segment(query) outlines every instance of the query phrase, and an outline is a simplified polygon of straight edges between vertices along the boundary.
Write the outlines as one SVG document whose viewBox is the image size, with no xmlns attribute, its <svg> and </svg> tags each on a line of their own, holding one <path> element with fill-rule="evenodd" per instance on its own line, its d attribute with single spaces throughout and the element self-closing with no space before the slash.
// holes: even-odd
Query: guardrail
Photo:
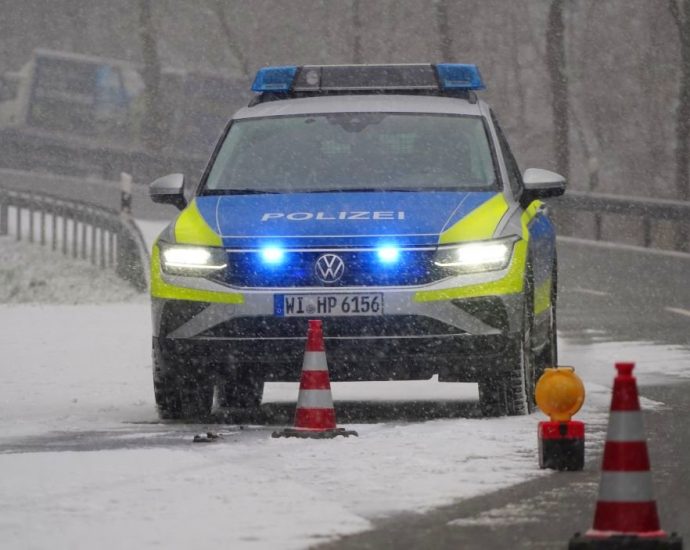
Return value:
<svg viewBox="0 0 690 550">
<path fill-rule="evenodd" d="M 671 230 L 676 249 L 688 251 L 688 223 L 690 219 L 690 202 L 638 197 L 627 197 L 617 195 L 568 191 L 561 197 L 547 202 L 555 210 L 558 219 L 562 219 L 564 213 L 570 215 L 570 219 L 564 220 L 564 230 L 577 236 L 586 236 L 581 234 L 581 227 L 573 227 L 572 213 L 585 212 L 593 214 L 592 227 L 593 238 L 597 240 L 621 240 L 621 236 L 632 237 L 627 231 L 615 235 L 613 239 L 608 239 L 604 229 L 604 216 L 612 215 L 639 219 L 642 223 L 639 231 L 643 247 L 650 247 L 654 244 L 655 228 L 658 235 L 659 222 L 672 222 L 674 226 Z"/>
<path fill-rule="evenodd" d="M 103 207 L 76 200 L 68 200 L 52 194 L 13 190 L 0 186 L 0 235 L 14 235 L 18 241 L 26 239 L 30 242 L 50 247 L 54 251 L 60 251 L 66 256 L 87 261 L 104 269 L 109 268 L 114 269 L 118 276 L 132 284 L 136 288 L 144 292 L 148 286 L 148 251 L 141 232 L 129 216 Z"/>
</svg>

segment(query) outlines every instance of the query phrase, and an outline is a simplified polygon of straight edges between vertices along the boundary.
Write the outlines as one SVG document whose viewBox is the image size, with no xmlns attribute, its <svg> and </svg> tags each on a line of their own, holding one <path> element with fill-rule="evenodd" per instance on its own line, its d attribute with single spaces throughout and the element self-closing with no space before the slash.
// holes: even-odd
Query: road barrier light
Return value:
<svg viewBox="0 0 690 550">
<path fill-rule="evenodd" d="M 540 468 L 575 471 L 584 469 L 584 453 L 585 427 L 583 422 L 571 420 L 572 416 L 579 411 L 584 401 L 585 391 L 582 381 L 575 373 L 573 367 L 557 367 L 546 369 L 536 385 L 535 394 L 537 405 L 551 419 L 547 422 L 540 422 L 538 426 L 539 458 Z"/>
</svg>

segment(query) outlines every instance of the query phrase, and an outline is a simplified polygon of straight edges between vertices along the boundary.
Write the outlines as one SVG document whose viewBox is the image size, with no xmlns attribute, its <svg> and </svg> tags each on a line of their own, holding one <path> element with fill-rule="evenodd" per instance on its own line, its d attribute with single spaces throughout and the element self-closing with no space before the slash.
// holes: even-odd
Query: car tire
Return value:
<svg viewBox="0 0 690 550">
<path fill-rule="evenodd" d="M 507 368 L 501 369 L 501 374 L 479 380 L 478 384 L 480 409 L 483 416 L 493 417 L 506 415 L 513 416 L 528 414 L 534 411 L 536 407 L 534 396 L 536 363 L 532 340 L 534 329 L 534 286 L 529 266 L 525 281 L 524 298 L 522 308 L 523 313 L 522 330 L 519 336 L 513 338 L 507 347 L 504 360 L 507 361 Z"/>
<path fill-rule="evenodd" d="M 536 410 L 535 390 L 536 382 L 536 355 L 534 351 L 535 316 L 534 311 L 534 286 L 531 269 L 528 269 L 525 285 L 523 308 L 523 325 L 518 353 L 516 358 L 516 364 L 520 366 L 514 370 L 511 379 L 514 397 L 509 415 L 515 415 L 530 414 Z"/>
<path fill-rule="evenodd" d="M 506 388 L 508 387 L 502 373 L 499 379 L 498 375 L 496 378 L 486 377 L 480 380 L 478 384 L 479 400 L 480 409 L 482 416 L 489 417 L 493 417 L 504 416 L 508 414 L 508 406 Z"/>
<path fill-rule="evenodd" d="M 219 397 L 221 406 L 226 408 L 239 409 L 256 409 L 260 407 L 263 393 L 264 385 L 263 374 L 256 372 L 249 365 L 237 367 L 230 380 L 223 383 L 220 387 Z"/>
<path fill-rule="evenodd" d="M 174 361 L 166 356 L 161 350 L 159 346 L 154 343 L 153 352 L 153 382 L 155 399 L 159 414 L 161 419 L 187 420 L 198 420 L 208 418 L 212 412 L 214 386 L 211 378 L 199 372 L 195 373 L 191 370 L 183 372 L 184 362 Z"/>
<path fill-rule="evenodd" d="M 555 262 L 552 274 L 551 301 L 549 312 L 549 325 L 546 345 L 537 355 L 535 359 L 536 368 L 535 369 L 535 381 L 538 381 L 545 371 L 546 368 L 557 366 L 558 362 L 557 335 L 557 268 Z"/>
</svg>

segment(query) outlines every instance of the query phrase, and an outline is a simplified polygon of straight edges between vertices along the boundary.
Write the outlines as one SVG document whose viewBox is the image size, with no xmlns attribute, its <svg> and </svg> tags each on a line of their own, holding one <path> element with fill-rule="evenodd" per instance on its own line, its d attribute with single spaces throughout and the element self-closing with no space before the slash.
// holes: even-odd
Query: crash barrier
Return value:
<svg viewBox="0 0 690 550">
<path fill-rule="evenodd" d="M 686 202 L 666 199 L 656 199 L 641 197 L 629 197 L 607 194 L 568 191 L 562 196 L 547 203 L 555 210 L 557 220 L 563 222 L 562 232 L 573 236 L 601 240 L 620 240 L 622 233 L 630 237 L 630 232 L 617 230 L 615 236 L 605 231 L 604 217 L 615 216 L 619 219 L 623 217 L 634 218 L 641 222 L 637 243 L 645 247 L 661 247 L 657 241 L 662 240 L 657 229 L 663 222 L 669 222 L 674 226 L 671 231 L 676 248 L 686 250 L 688 229 L 687 224 L 690 219 L 690 202 Z M 583 224 L 572 224 L 572 215 L 577 212 L 593 213 L 592 234 L 587 235 L 583 234 Z M 675 247 L 671 242 L 670 247 Z"/>
<path fill-rule="evenodd" d="M 28 192 L 10 189 L 0 185 L 0 235 L 14 235 L 17 241 L 25 240 L 29 242 L 51 247 L 52 251 L 61 251 L 65 256 L 86 261 L 103 269 L 114 269 L 116 274 L 139 290 L 144 291 L 148 286 L 148 252 L 142 234 L 129 215 L 81 201 L 62 198 L 48 193 Z"/>
</svg>

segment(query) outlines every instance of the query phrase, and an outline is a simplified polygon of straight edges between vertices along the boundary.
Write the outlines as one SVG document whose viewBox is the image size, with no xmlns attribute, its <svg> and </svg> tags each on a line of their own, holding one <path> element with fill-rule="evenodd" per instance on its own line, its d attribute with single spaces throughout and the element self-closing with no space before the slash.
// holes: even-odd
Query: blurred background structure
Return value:
<svg viewBox="0 0 690 550">
<path fill-rule="evenodd" d="M 573 190 L 684 200 L 690 199 L 687 147 L 690 141 L 690 0 L 356 0 L 87 0 L 0 0 L 0 101 L 0 167 L 113 179 L 124 169 L 141 182 L 178 169 L 197 179 L 230 114 L 248 101 L 250 80 L 257 69 L 266 65 L 319 63 L 453 61 L 478 63 L 488 87 L 483 95 L 499 115 L 523 169 L 535 165 L 567 174 Z M 675 235 L 677 248 L 686 246 L 687 232 Z"/>
</svg>

